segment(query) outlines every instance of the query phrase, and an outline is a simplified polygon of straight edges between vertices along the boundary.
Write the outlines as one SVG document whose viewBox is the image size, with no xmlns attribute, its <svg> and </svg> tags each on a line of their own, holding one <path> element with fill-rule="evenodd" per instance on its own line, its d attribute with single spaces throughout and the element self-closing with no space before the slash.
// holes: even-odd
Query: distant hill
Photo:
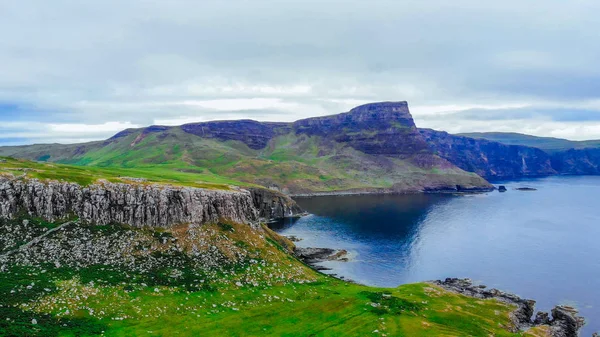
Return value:
<svg viewBox="0 0 600 337">
<path fill-rule="evenodd" d="M 540 137 L 517 133 L 491 132 L 477 133 L 462 133 L 456 135 L 479 139 L 484 139 L 501 143 L 508 145 L 520 145 L 538 148 L 547 152 L 551 153 L 573 149 L 596 148 L 600 148 L 600 140 L 577 141 L 573 141 L 565 139 L 548 137 Z"/>
<path fill-rule="evenodd" d="M 434 153 L 417 128 L 410 113 L 406 102 L 384 102 L 364 105 L 342 114 L 301 120 L 293 123 L 268 123 L 246 120 L 196 123 L 173 127 L 159 126 L 125 130 L 104 141 L 67 145 L 52 144 L 11 147 L 0 147 L 0 155 L 39 161 L 106 168 L 123 168 L 151 170 L 155 176 L 171 176 L 173 172 L 196 174 L 199 180 L 210 183 L 238 182 L 256 184 L 277 189 L 289 194 L 391 192 L 405 192 L 489 188 L 489 184 L 479 176 L 462 170 Z"/>
</svg>

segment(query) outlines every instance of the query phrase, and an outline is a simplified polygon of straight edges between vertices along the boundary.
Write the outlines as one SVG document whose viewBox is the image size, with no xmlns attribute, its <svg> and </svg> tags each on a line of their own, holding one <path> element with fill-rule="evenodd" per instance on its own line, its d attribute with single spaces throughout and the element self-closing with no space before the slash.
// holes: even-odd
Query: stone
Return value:
<svg viewBox="0 0 600 337">
<path fill-rule="evenodd" d="M 501 185 L 498 187 L 498 191 L 501 192 L 506 192 L 507 190 L 507 188 L 503 185 Z"/>
<path fill-rule="evenodd" d="M 515 190 L 522 191 L 536 191 L 537 189 L 529 187 L 518 187 L 520 188 L 516 188 Z"/>
<path fill-rule="evenodd" d="M 551 321 L 548 313 L 544 312 L 538 312 L 535 317 L 534 321 L 534 325 L 546 325 L 550 324 Z"/>
<path fill-rule="evenodd" d="M 81 222 L 102 225 L 113 223 L 127 224 L 136 227 L 168 227 L 176 224 L 189 223 L 214 223 L 224 219 L 239 223 L 249 223 L 257 221 L 260 215 L 276 218 L 295 214 L 302 211 L 293 200 L 282 194 L 264 189 L 242 190 L 214 190 L 168 185 L 100 182 L 84 187 L 74 183 L 28 179 L 11 180 L 5 177 L 0 177 L 0 218 L 13 218 L 23 212 L 33 217 L 40 217 L 52 222 L 77 215 Z"/>
</svg>

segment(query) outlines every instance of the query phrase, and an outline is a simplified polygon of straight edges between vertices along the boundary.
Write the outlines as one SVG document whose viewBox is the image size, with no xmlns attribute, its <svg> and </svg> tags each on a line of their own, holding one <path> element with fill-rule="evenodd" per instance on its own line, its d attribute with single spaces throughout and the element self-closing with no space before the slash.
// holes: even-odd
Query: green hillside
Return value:
<svg viewBox="0 0 600 337">
<path fill-rule="evenodd" d="M 456 135 L 479 139 L 484 139 L 510 145 L 520 145 L 538 148 L 551 153 L 572 149 L 595 148 L 600 148 L 600 140 L 574 141 L 564 139 L 548 137 L 540 137 L 516 133 L 490 132 L 484 133 L 462 133 Z"/>
<path fill-rule="evenodd" d="M 235 140 L 222 141 L 217 139 L 201 137 L 184 131 L 177 126 L 158 132 L 149 132 L 145 129 L 129 130 L 126 135 L 102 142 L 68 145 L 35 145 L 20 147 L 0 147 L 0 155 L 71 165 L 91 167 L 95 170 L 108 169 L 102 172 L 118 172 L 123 169 L 134 170 L 145 176 L 169 179 L 220 184 L 278 186 L 283 190 L 295 193 L 359 190 L 394 189 L 404 191 L 417 191 L 426 186 L 450 185 L 487 186 L 486 182 L 474 174 L 465 172 L 437 157 L 424 165 L 414 164 L 420 158 L 402 158 L 391 156 L 371 155 L 358 151 L 349 145 L 318 136 L 290 133 L 274 137 L 263 149 L 252 149 L 242 142 Z"/>
<path fill-rule="evenodd" d="M 352 336 L 547 336 L 545 327 L 538 327 L 523 333 L 511 333 L 512 326 L 510 314 L 516 307 L 493 300 L 484 300 L 462 296 L 428 283 L 405 285 L 395 288 L 375 288 L 344 282 L 315 272 L 289 254 L 293 244 L 264 227 L 260 229 L 233 223 L 208 224 L 201 226 L 182 225 L 167 229 L 135 228 L 120 225 L 98 226 L 71 223 L 63 224 L 60 230 L 51 233 L 47 230 L 56 226 L 33 219 L 0 220 L 0 336 Z M 47 233 L 43 240 L 23 251 L 14 247 Z M 90 251 L 89 245 L 105 248 Z"/>
<path fill-rule="evenodd" d="M 147 166 L 149 167 L 133 168 L 80 166 L 61 164 L 37 162 L 7 157 L 0 157 L 0 175 L 16 177 L 34 178 L 44 180 L 56 180 L 76 183 L 85 186 L 101 180 L 105 180 L 113 182 L 130 183 L 134 180 L 138 183 L 156 183 L 214 189 L 229 189 L 231 185 L 238 186 L 250 186 L 250 184 L 225 178 L 208 173 L 192 173 Z M 144 180 L 139 182 L 139 178 Z"/>
</svg>

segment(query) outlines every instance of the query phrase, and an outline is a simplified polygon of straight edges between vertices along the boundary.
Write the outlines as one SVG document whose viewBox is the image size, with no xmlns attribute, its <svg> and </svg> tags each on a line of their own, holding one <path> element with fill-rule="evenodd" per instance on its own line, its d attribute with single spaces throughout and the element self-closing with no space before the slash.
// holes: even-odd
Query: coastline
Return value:
<svg viewBox="0 0 600 337">
<path fill-rule="evenodd" d="M 396 195 L 431 194 L 469 194 L 486 193 L 494 191 L 498 189 L 494 186 L 487 188 L 472 188 L 450 189 L 451 188 L 443 189 L 429 189 L 417 191 L 398 191 L 381 189 L 383 190 L 363 191 L 332 191 L 324 192 L 298 193 L 288 194 L 289 197 L 294 198 L 307 198 L 325 196 L 348 196 L 371 195 Z"/>
<path fill-rule="evenodd" d="M 549 327 L 548 335 L 554 337 L 577 337 L 585 324 L 585 318 L 578 316 L 578 310 L 569 306 L 557 305 L 551 311 L 551 319 L 549 313 L 539 311 L 535 313 L 535 300 L 523 299 L 516 295 L 495 289 L 489 289 L 484 285 L 474 285 L 470 279 L 447 278 L 443 282 L 442 280 L 427 282 L 440 287 L 446 290 L 474 298 L 487 299 L 494 299 L 504 303 L 508 303 L 517 307 L 513 313 L 511 319 L 514 325 L 514 333 L 524 332 L 530 329 L 538 327 Z"/>
</svg>

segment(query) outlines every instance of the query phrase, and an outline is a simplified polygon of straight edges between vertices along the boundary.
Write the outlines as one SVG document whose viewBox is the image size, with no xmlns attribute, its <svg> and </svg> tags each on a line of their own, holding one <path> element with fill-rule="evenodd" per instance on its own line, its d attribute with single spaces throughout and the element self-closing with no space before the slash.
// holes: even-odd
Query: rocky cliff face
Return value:
<svg viewBox="0 0 600 337">
<path fill-rule="evenodd" d="M 301 120 L 294 123 L 293 128 L 297 133 L 330 138 L 338 142 L 345 143 L 362 152 L 373 155 L 389 155 L 410 156 L 429 151 L 427 144 L 419 132 L 409 111 L 407 102 L 384 102 L 368 104 L 357 107 L 346 113 L 330 116 Z"/>
<path fill-rule="evenodd" d="M 264 219 L 279 219 L 296 216 L 303 212 L 296 202 L 285 195 L 279 192 L 268 189 L 256 188 L 251 188 L 250 192 L 252 196 L 253 204 L 257 208 L 259 216 Z"/>
<path fill-rule="evenodd" d="M 589 149 L 573 149 L 566 151 L 554 153 L 551 158 L 553 167 L 561 174 L 578 175 L 600 175 L 600 149 L 596 148 L 591 148 Z"/>
<path fill-rule="evenodd" d="M 553 166 L 551 158 L 546 152 L 535 148 L 513 145 L 505 145 L 497 142 L 452 135 L 444 132 L 427 129 L 421 129 L 420 131 L 434 152 L 464 170 L 474 172 L 483 177 L 490 178 L 512 178 L 526 176 L 536 176 L 558 174 L 557 170 Z"/>
<path fill-rule="evenodd" d="M 222 220 L 228 220 L 240 223 L 247 223 L 258 220 L 259 216 L 268 217 L 276 217 L 299 212 L 298 206 L 290 199 L 284 196 L 268 197 L 270 192 L 238 190 L 234 191 L 212 190 L 186 187 L 102 182 L 85 187 L 72 183 L 52 181 L 41 181 L 33 179 L 11 179 L 0 176 L 0 218 L 13 218 L 23 213 L 51 221 L 77 216 L 84 222 L 102 225 L 113 223 L 121 223 L 136 226 L 166 227 L 182 223 L 210 223 Z"/>
<path fill-rule="evenodd" d="M 234 140 L 242 142 L 252 149 L 258 150 L 265 148 L 270 140 L 276 136 L 289 131 L 289 125 L 285 123 L 264 123 L 251 120 L 241 120 L 237 121 L 221 121 L 201 123 L 197 123 L 182 125 L 181 129 L 188 133 L 207 138 L 215 138 L 222 141 Z"/>
<path fill-rule="evenodd" d="M 485 178 L 512 178 L 528 176 L 540 176 L 561 174 L 566 175 L 600 175 L 600 149 L 596 148 L 582 149 L 572 149 L 567 151 L 555 152 L 551 154 L 537 148 L 518 145 L 508 145 L 492 141 L 448 134 L 449 133 L 427 129 L 420 129 L 420 132 L 435 153 L 464 170 L 476 173 Z"/>
</svg>

